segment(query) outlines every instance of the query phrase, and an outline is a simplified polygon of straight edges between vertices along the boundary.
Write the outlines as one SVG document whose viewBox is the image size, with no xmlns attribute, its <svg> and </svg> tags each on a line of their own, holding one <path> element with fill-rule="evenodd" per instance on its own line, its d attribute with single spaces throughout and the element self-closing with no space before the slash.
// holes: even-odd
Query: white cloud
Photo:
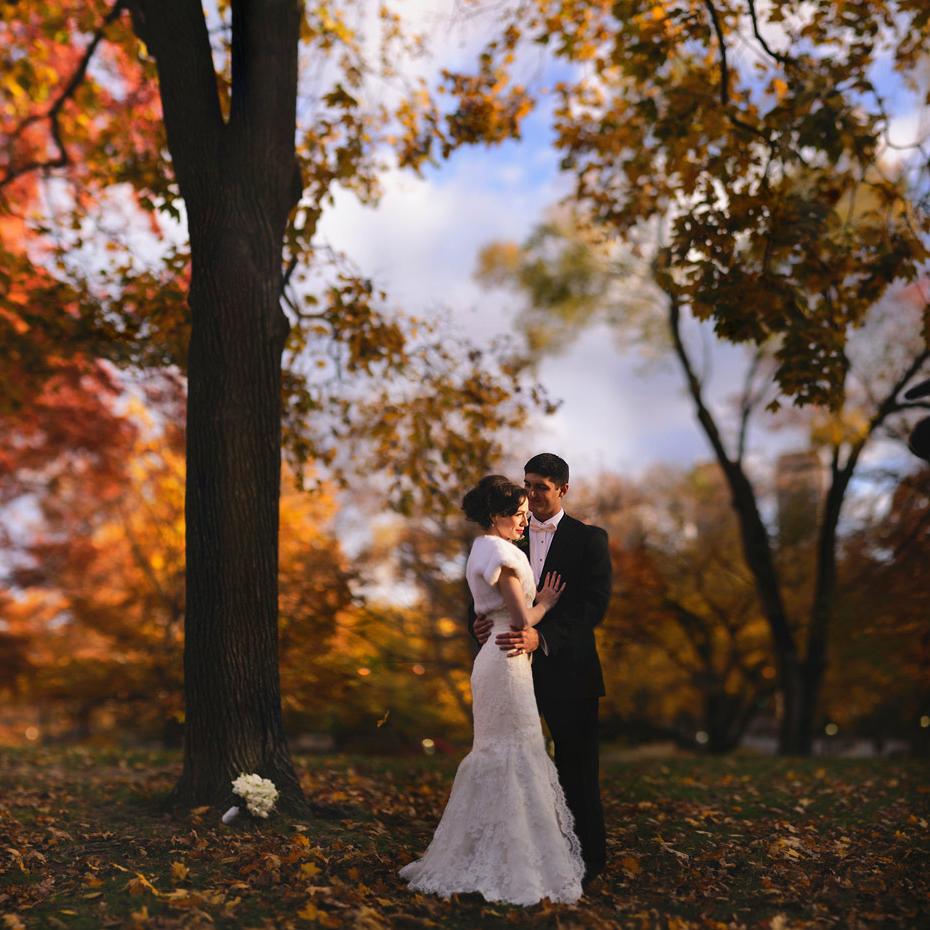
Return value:
<svg viewBox="0 0 930 930">
<path fill-rule="evenodd" d="M 389 292 L 391 303 L 417 315 L 448 312 L 454 325 L 475 341 L 512 331 L 520 297 L 501 290 L 486 291 L 471 278 L 479 249 L 494 238 L 521 241 L 568 186 L 549 159 L 544 171 L 534 164 L 538 147 L 514 143 L 498 149 L 472 149 L 459 152 L 449 165 L 421 179 L 405 172 L 390 172 L 384 179 L 384 196 L 376 207 L 361 206 L 353 196 L 341 192 L 321 223 L 321 237 L 348 255 Z M 690 400 L 684 394 L 682 376 L 673 363 L 645 370 L 635 352 L 622 352 L 606 326 L 584 331 L 564 353 L 543 360 L 537 378 L 562 405 L 554 417 L 534 417 L 524 436 L 515 438 L 502 469 L 518 469 L 527 455 L 545 449 L 563 454 L 579 478 L 594 476 L 607 469 L 635 475 L 659 460 L 685 466 L 710 457 L 709 448 L 695 421 Z M 741 350 L 725 347 L 715 354 L 714 396 L 724 396 L 739 384 Z M 765 439 L 777 448 L 791 442 L 788 435 Z"/>
</svg>

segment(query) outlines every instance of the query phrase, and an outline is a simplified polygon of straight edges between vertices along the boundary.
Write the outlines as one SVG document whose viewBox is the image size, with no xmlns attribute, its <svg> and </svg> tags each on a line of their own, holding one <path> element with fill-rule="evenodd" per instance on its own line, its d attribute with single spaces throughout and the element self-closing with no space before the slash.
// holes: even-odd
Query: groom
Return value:
<svg viewBox="0 0 930 930">
<path fill-rule="evenodd" d="M 567 586 L 558 603 L 537 626 L 500 634 L 494 640 L 503 651 L 518 649 L 535 654 L 532 667 L 537 704 L 555 743 L 555 762 L 581 845 L 586 868 L 583 884 L 587 885 L 604 870 L 606 858 L 605 828 L 598 781 L 598 703 L 605 690 L 593 629 L 604 617 L 611 592 L 611 566 L 606 532 L 566 515 L 561 503 L 569 487 L 569 467 L 563 459 L 549 452 L 532 457 L 525 465 L 525 481 L 531 518 L 527 535 L 517 543 L 527 555 L 538 587 L 548 572 L 558 572 Z M 487 640 L 494 621 L 479 616 L 470 622 L 472 634 L 481 644 Z"/>
</svg>

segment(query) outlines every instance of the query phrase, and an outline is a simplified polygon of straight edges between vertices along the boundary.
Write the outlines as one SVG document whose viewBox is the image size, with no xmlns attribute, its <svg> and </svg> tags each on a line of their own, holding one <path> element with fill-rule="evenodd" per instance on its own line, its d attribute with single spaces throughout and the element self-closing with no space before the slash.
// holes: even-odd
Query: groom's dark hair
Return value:
<svg viewBox="0 0 930 930">
<path fill-rule="evenodd" d="M 533 473 L 552 480 L 559 486 L 569 484 L 569 466 L 563 459 L 552 453 L 540 453 L 531 458 L 524 467 L 525 473 Z"/>
</svg>

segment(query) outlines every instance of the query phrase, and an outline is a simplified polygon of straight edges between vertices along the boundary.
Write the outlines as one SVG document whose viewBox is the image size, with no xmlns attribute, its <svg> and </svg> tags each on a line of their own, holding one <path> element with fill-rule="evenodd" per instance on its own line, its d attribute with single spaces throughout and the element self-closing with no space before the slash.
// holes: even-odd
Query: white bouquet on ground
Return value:
<svg viewBox="0 0 930 930">
<path fill-rule="evenodd" d="M 273 782 L 256 774 L 242 774 L 232 782 L 232 790 L 234 794 L 242 798 L 249 813 L 256 817 L 267 818 L 274 807 L 279 795 Z M 222 815 L 222 822 L 228 824 L 232 822 L 240 812 L 240 807 L 232 806 Z"/>
</svg>

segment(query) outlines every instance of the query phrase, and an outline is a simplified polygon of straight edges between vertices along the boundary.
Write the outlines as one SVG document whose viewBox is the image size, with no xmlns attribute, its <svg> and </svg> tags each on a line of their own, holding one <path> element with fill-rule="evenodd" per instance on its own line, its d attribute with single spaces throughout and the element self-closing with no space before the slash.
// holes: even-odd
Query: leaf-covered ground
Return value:
<svg viewBox="0 0 930 930">
<path fill-rule="evenodd" d="M 392 760 L 334 757 L 300 759 L 305 789 L 314 800 L 342 809 L 343 817 L 296 824 L 274 816 L 265 823 L 223 827 L 215 810 L 198 809 L 179 817 L 166 814 L 160 804 L 176 773 L 179 759 L 166 754 L 0 750 L 0 930 L 27 928 L 184 928 L 435 927 L 667 928 L 671 930 L 742 928 L 930 928 L 930 772 L 924 763 L 904 760 L 679 759 L 605 764 L 603 776 L 612 868 L 604 881 L 576 907 L 543 905 L 528 909 L 488 904 L 475 895 L 447 901 L 408 893 L 395 871 L 425 847 L 445 800 L 456 760 L 443 759 Z"/>
</svg>

